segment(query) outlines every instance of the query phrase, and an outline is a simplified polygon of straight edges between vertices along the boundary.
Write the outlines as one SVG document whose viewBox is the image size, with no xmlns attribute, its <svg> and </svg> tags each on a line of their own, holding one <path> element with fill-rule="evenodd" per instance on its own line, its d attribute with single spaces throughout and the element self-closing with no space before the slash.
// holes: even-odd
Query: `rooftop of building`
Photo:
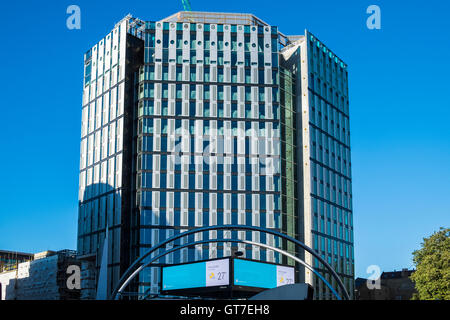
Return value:
<svg viewBox="0 0 450 320">
<path fill-rule="evenodd" d="M 0 273 L 9 271 L 16 270 L 19 264 L 25 262 L 35 261 L 40 259 L 44 259 L 55 255 L 67 257 L 71 257 L 76 258 L 77 252 L 73 250 L 67 249 L 63 249 L 65 250 L 53 251 L 49 250 L 33 254 L 29 253 L 17 252 L 14 251 L 0 250 L 0 256 L 2 260 L 0 264 Z M 5 260 L 12 260 L 9 262 L 5 264 Z"/>
<path fill-rule="evenodd" d="M 367 279 L 365 278 L 359 278 L 359 277 L 355 279 L 355 288 L 357 288 L 358 290 L 359 287 L 367 282 Z"/>
<path fill-rule="evenodd" d="M 192 11 L 181 11 L 160 20 L 157 22 L 182 22 L 191 23 L 214 24 L 226 24 L 241 25 L 264 26 L 269 26 L 269 24 L 265 22 L 261 19 L 252 14 L 244 13 L 236 13 L 214 12 Z M 136 23 L 141 22 L 139 23 L 144 24 L 145 20 L 135 17 L 129 14 L 116 23 L 116 26 L 120 24 L 123 20 L 132 20 Z"/>
<path fill-rule="evenodd" d="M 261 19 L 252 14 L 244 13 L 234 13 L 214 12 L 192 11 L 181 11 L 159 21 L 164 22 L 187 22 L 191 23 L 218 24 L 250 25 L 255 26 L 269 26 L 269 24 L 265 22 Z"/>
<path fill-rule="evenodd" d="M 380 277 L 382 280 L 397 279 L 408 278 L 416 271 L 414 270 L 403 269 L 400 271 L 396 271 L 396 270 L 388 272 L 383 272 Z M 355 287 L 358 288 L 368 280 L 369 279 L 363 278 L 356 278 L 355 281 Z"/>
<path fill-rule="evenodd" d="M 245 13 L 208 12 L 200 11 L 180 11 L 172 15 L 162 19 L 156 22 L 170 22 L 174 23 L 179 22 L 189 23 L 212 24 L 246 25 L 252 26 L 267 27 L 272 26 L 253 14 Z M 129 14 L 115 24 L 116 28 L 122 21 L 127 20 L 129 21 L 129 28 L 134 29 L 138 32 L 145 30 L 145 20 L 135 17 Z M 287 45 L 290 43 L 305 37 L 302 35 L 287 36 L 278 31 L 279 35 L 283 45 Z"/>
<path fill-rule="evenodd" d="M 204 11 L 181 11 L 155 22 L 170 22 L 174 23 L 178 22 L 187 23 L 214 24 L 245 25 L 264 27 L 276 27 L 276 25 L 271 25 L 252 14 L 248 13 L 205 12 Z M 333 52 L 324 45 L 318 38 L 308 31 L 305 30 L 305 35 L 285 35 L 277 28 L 276 28 L 279 38 L 279 42 L 283 47 L 282 51 L 285 52 L 306 40 L 306 34 L 310 35 L 312 41 L 327 54 L 329 54 L 331 59 L 336 59 L 336 63 L 340 62 L 343 69 L 347 69 L 347 64 Z M 146 21 L 128 14 L 114 25 L 117 27 L 122 21 L 127 20 L 129 24 L 128 26 L 129 32 L 135 36 L 141 37 L 146 27 Z"/>
<path fill-rule="evenodd" d="M 405 278 L 411 276 L 411 274 L 415 272 L 415 270 L 412 270 L 404 269 L 400 271 L 393 270 L 395 271 L 389 272 L 383 272 L 381 276 L 381 279 L 396 279 Z"/>
<path fill-rule="evenodd" d="M 33 254 L 32 253 L 28 253 L 15 251 L 4 250 L 0 250 L 0 256 L 33 256 Z"/>
</svg>

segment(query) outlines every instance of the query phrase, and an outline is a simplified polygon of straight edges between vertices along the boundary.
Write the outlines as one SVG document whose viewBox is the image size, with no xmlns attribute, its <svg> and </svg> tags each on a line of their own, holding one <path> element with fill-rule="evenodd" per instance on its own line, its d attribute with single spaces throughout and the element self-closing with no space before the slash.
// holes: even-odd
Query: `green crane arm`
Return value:
<svg viewBox="0 0 450 320">
<path fill-rule="evenodd" d="M 183 8 L 184 6 L 184 11 L 192 11 L 191 9 L 191 5 L 189 0 L 182 0 Z"/>
</svg>

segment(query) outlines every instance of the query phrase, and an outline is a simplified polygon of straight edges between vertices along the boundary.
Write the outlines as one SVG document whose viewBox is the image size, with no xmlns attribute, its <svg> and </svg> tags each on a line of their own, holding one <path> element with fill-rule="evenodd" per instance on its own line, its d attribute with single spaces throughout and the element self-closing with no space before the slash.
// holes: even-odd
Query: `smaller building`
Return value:
<svg viewBox="0 0 450 320">
<path fill-rule="evenodd" d="M 361 278 L 357 278 L 355 281 L 355 300 L 410 300 L 415 292 L 416 292 L 414 284 L 410 277 L 415 270 L 404 269 L 401 271 L 383 272 L 380 278 L 380 289 L 373 288 L 375 289 L 368 288 L 367 283 L 367 279 Z"/>
<path fill-rule="evenodd" d="M 13 251 L 0 250 L 0 273 L 9 271 L 14 270 L 16 269 L 19 263 L 33 260 L 33 254 Z"/>
<path fill-rule="evenodd" d="M 48 251 L 29 255 L 29 261 L 23 262 L 16 264 L 16 268 L 0 273 L 0 300 L 78 300 L 80 297 L 80 290 L 76 289 L 68 288 L 67 281 L 71 274 L 66 273 L 70 265 L 74 265 L 81 266 L 76 257 L 76 251 L 68 250 L 63 250 L 58 252 Z"/>
</svg>

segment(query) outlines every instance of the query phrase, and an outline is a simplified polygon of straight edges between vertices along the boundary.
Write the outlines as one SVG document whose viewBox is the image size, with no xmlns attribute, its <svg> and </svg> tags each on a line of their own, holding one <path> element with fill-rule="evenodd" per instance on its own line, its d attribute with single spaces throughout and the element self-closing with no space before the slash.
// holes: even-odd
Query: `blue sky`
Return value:
<svg viewBox="0 0 450 320">
<path fill-rule="evenodd" d="M 375 264 L 385 271 L 412 266 L 411 252 L 420 246 L 422 239 L 442 227 L 450 226 L 450 97 L 450 19 L 450 5 L 448 1 L 379 1 L 375 0 L 335 1 L 283 1 L 281 7 L 272 1 L 237 0 L 217 1 L 191 0 L 193 11 L 248 12 L 279 28 L 284 34 L 303 34 L 304 29 L 310 30 L 349 65 L 356 272 L 356 276 L 366 276 L 367 266 Z M 76 249 L 78 171 L 82 89 L 83 53 L 113 28 L 114 24 L 129 13 L 144 20 L 158 20 L 183 9 L 180 1 L 107 1 L 61 0 L 57 1 L 9 1 L 1 6 L 0 35 L 2 42 L 0 53 L 1 69 L 0 85 L 2 118 L 0 128 L 1 155 L 0 160 L 0 249 L 34 252 L 50 249 Z M 382 30 L 369 30 L 366 26 L 366 8 L 374 3 L 381 7 Z M 81 9 L 81 30 L 67 30 L 66 25 L 66 7 L 76 3 Z"/>
</svg>

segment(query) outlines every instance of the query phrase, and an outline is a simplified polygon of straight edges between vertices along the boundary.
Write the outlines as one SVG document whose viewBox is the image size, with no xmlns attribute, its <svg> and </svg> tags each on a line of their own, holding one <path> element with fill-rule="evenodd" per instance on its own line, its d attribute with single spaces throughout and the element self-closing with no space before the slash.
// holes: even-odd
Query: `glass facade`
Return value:
<svg viewBox="0 0 450 320">
<path fill-rule="evenodd" d="M 129 20 L 123 20 L 104 38 L 85 54 L 84 65 L 85 65 L 81 132 L 79 197 L 78 238 L 77 250 L 79 257 L 85 261 L 82 265 L 82 270 L 86 276 L 86 286 L 90 288 L 89 292 L 82 292 L 82 297 L 95 297 L 95 278 L 100 266 L 99 254 L 102 252 L 108 229 L 108 290 L 110 290 L 118 280 L 120 275 L 129 264 L 129 215 L 132 153 L 131 147 L 134 104 L 134 91 L 133 76 L 144 52 L 138 53 L 143 45 L 141 40 L 129 34 Z"/>
<path fill-rule="evenodd" d="M 348 84 L 347 66 L 313 35 L 306 31 L 305 37 L 296 37 L 295 41 L 281 50 L 281 75 L 280 79 L 282 119 L 286 119 L 282 128 L 282 152 L 285 156 L 286 162 L 282 161 L 282 177 L 287 176 L 282 181 L 283 195 L 282 206 L 288 215 L 292 212 L 296 232 L 294 236 L 318 252 L 338 273 L 352 297 L 354 289 L 353 222 L 352 208 Z M 307 271 L 301 269 L 299 280 L 314 284 L 316 299 L 334 299 L 333 295 L 322 281 Z M 323 274 L 336 289 L 336 282 L 317 259 L 300 251 L 298 255 Z"/>
<path fill-rule="evenodd" d="M 173 235 L 196 227 L 233 224 L 252 225 L 275 229 L 305 242 L 323 255 L 342 274 L 352 293 L 353 279 L 353 245 L 347 75 L 346 66 L 308 33 L 291 39 L 279 33 L 277 27 L 266 25 L 254 16 L 254 26 L 229 23 L 199 23 L 191 20 L 146 22 L 126 16 L 111 33 L 85 55 L 80 172 L 80 202 L 78 251 L 88 259 L 101 253 L 107 225 L 109 232 L 109 279 L 111 288 L 128 265 L 151 247 Z M 185 248 L 160 259 L 159 264 L 171 264 L 230 256 L 233 250 L 241 250 L 246 258 L 272 262 L 293 263 L 269 250 L 223 242 Z M 217 238 L 236 238 L 265 243 L 296 253 L 293 245 L 259 232 L 231 231 L 209 231 L 179 240 L 166 248 L 193 241 Z M 142 293 L 158 293 L 160 279 L 159 268 L 146 268 L 128 290 Z M 297 278 L 315 285 L 318 298 L 331 298 L 330 292 L 299 267 Z M 311 260 L 312 265 L 323 272 L 322 266 Z M 305 253 L 296 252 L 305 260 Z"/>
<path fill-rule="evenodd" d="M 186 23 L 148 22 L 144 33 L 145 43 L 145 61 L 139 72 L 137 126 L 136 215 L 140 217 L 133 227 L 136 234 L 136 247 L 141 255 L 148 248 L 177 233 L 194 227 L 233 224 L 254 225 L 282 230 L 280 198 L 280 112 L 278 80 L 278 56 L 277 35 L 268 27 Z M 214 243 L 192 249 L 184 249 L 169 255 L 160 263 L 175 263 L 227 256 L 231 255 L 231 243 Z M 211 231 L 194 237 L 189 241 L 213 238 L 232 237 L 276 244 L 274 237 L 254 232 Z M 156 268 L 146 270 L 140 274 L 141 291 L 157 292 L 159 276 Z M 271 261 L 278 259 L 274 253 L 239 245 L 237 249 L 244 252 L 246 257 Z"/>
<path fill-rule="evenodd" d="M 125 66 L 124 62 L 126 37 L 126 27 L 123 25 L 118 27 L 85 54 L 85 73 L 82 115 L 82 125 L 80 167 L 79 210 L 78 245 L 78 254 L 82 256 L 96 255 L 103 247 L 107 226 L 109 230 L 109 244 L 110 248 L 109 259 L 109 282 L 114 278 L 118 280 L 120 260 L 120 235 L 122 215 L 121 207 L 123 148 L 124 102 L 125 82 Z"/>
<path fill-rule="evenodd" d="M 349 293 L 353 296 L 354 288 L 354 267 L 351 174 L 349 113 L 348 90 L 348 75 L 345 64 L 318 40 L 313 35 L 309 34 L 308 39 L 308 68 L 310 77 L 308 83 L 309 109 L 310 154 L 312 215 L 313 219 L 312 231 L 314 248 L 340 275 Z M 316 279 L 316 297 L 321 298 L 331 298 L 332 294 L 325 285 Z M 325 273 L 323 266 L 314 258 L 314 267 Z M 327 273 L 326 278 L 336 287 L 335 281 Z"/>
<path fill-rule="evenodd" d="M 282 223 L 285 233 L 290 236 L 297 239 L 299 238 L 298 209 L 298 200 L 299 196 L 297 187 L 298 185 L 297 160 L 297 141 L 295 95 L 295 79 L 290 71 L 282 67 L 280 69 L 280 94 L 281 99 L 280 108 L 281 130 L 281 179 L 282 199 L 281 203 L 282 211 Z M 294 243 L 287 242 L 285 247 L 291 254 L 296 254 Z M 292 263 L 294 261 L 285 261 Z"/>
</svg>

